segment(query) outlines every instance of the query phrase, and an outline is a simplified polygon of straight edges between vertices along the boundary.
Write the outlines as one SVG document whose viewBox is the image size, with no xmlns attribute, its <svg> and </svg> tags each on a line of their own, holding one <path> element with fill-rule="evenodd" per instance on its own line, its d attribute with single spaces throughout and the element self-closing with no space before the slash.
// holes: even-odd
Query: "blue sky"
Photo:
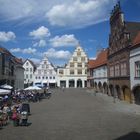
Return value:
<svg viewBox="0 0 140 140">
<path fill-rule="evenodd" d="M 108 36 L 110 31 L 109 26 L 109 19 L 110 13 L 117 1 L 118 0 L 54 0 L 11 0 L 0 0 L 0 45 L 6 48 L 12 52 L 17 57 L 25 59 L 29 58 L 35 62 L 39 62 L 42 58 L 45 52 L 50 60 L 54 65 L 62 65 L 67 63 L 73 52 L 77 44 L 80 43 L 80 44 L 86 52 L 89 58 L 95 58 L 97 49 L 102 47 L 104 48 L 108 47 Z M 122 10 L 126 21 L 140 21 L 140 0 L 122 0 L 121 3 Z"/>
</svg>

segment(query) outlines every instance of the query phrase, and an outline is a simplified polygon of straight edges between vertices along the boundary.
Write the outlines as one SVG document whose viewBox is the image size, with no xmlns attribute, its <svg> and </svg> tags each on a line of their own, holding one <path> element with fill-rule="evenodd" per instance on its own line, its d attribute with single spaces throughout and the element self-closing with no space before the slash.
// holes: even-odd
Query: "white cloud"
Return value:
<svg viewBox="0 0 140 140">
<path fill-rule="evenodd" d="M 43 26 L 39 27 L 38 29 L 34 30 L 28 34 L 31 36 L 35 39 L 39 39 L 44 38 L 50 36 L 50 32 L 49 29 Z"/>
<path fill-rule="evenodd" d="M 13 32 L 9 31 L 10 32 L 0 32 L 0 41 L 3 42 L 7 42 L 11 40 L 13 40 L 17 37 L 16 36 Z"/>
<path fill-rule="evenodd" d="M 10 49 L 11 52 L 16 53 L 30 54 L 34 54 L 38 51 L 34 48 L 29 47 L 29 48 L 22 49 L 20 48 L 14 48 Z"/>
<path fill-rule="evenodd" d="M 12 3 L 11 0 L 0 0 L 0 19 L 5 20 L 15 20 L 24 19 L 20 21 L 17 23 L 21 22 L 21 23 L 25 22 L 26 24 L 26 19 L 29 22 L 38 22 L 38 20 L 44 20 L 49 21 L 51 25 L 67 26 L 76 27 L 83 27 L 83 26 L 95 24 L 105 20 L 109 17 L 110 12 L 117 1 L 118 0 L 65 0 L 67 1 L 61 0 L 51 0 L 53 1 L 47 0 L 12 0 Z"/>
<path fill-rule="evenodd" d="M 55 36 L 54 38 L 50 39 L 50 42 L 53 47 L 57 47 L 70 46 L 76 46 L 78 43 L 78 41 L 73 34 L 69 35 Z"/>
<path fill-rule="evenodd" d="M 89 60 L 96 60 L 96 57 L 90 57 Z"/>
<path fill-rule="evenodd" d="M 106 20 L 109 16 L 109 12 L 112 8 L 112 5 L 118 0 L 90 0 L 83 2 L 79 1 L 81 0 L 76 0 L 76 1 L 70 4 L 66 3 L 55 5 L 46 13 L 46 17 L 47 17 L 51 25 L 65 26 L 80 27 L 84 26 L 98 23 Z"/>
<path fill-rule="evenodd" d="M 50 49 L 46 52 L 44 53 L 46 54 L 48 58 L 58 60 L 56 59 L 66 60 L 70 59 L 71 55 L 72 54 L 68 51 L 61 50 L 57 51 L 54 49 L 52 48 Z"/>
<path fill-rule="evenodd" d="M 34 58 L 28 58 L 31 60 L 36 64 L 39 64 L 40 63 L 40 59 Z"/>
<path fill-rule="evenodd" d="M 19 48 L 13 48 L 9 50 L 13 53 L 15 53 L 21 52 L 23 51 Z"/>
<path fill-rule="evenodd" d="M 30 48 L 30 47 L 26 49 L 23 49 L 23 53 L 28 54 L 35 54 L 37 50 L 34 48 Z"/>
<path fill-rule="evenodd" d="M 43 40 L 38 40 L 40 41 L 35 43 L 34 42 L 33 47 L 45 47 L 46 45 L 46 41 L 42 39 Z"/>
</svg>

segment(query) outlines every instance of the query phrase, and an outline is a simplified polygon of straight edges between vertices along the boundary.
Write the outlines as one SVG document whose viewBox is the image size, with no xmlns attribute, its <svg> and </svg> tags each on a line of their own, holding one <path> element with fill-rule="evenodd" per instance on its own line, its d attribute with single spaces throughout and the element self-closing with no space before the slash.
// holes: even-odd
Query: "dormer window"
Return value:
<svg viewBox="0 0 140 140">
<path fill-rule="evenodd" d="M 28 64 L 30 63 L 26 62 L 26 66 L 30 65 Z"/>
</svg>

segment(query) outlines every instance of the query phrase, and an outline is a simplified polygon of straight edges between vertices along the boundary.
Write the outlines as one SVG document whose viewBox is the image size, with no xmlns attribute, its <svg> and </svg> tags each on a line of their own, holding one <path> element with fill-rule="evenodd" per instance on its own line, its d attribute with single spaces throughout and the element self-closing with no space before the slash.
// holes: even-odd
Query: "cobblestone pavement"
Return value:
<svg viewBox="0 0 140 140">
<path fill-rule="evenodd" d="M 127 102 L 117 100 L 116 103 L 113 103 L 113 98 L 103 94 L 99 93 L 95 96 L 93 92 L 86 89 L 65 89 L 64 93 L 61 89 L 56 90 L 56 89 L 52 91 L 52 97 L 49 99 L 45 99 L 40 102 L 36 103 L 31 103 L 31 111 L 32 115 L 29 118 L 29 122 L 33 123 L 27 127 L 13 127 L 12 122 L 7 126 L 0 130 L 0 140 L 114 140 L 129 133 L 137 132 L 137 135 L 140 131 L 140 108 L 139 106 L 126 103 Z M 133 137 L 132 140 L 138 140 Z M 121 140 L 126 140 L 125 138 Z"/>
</svg>

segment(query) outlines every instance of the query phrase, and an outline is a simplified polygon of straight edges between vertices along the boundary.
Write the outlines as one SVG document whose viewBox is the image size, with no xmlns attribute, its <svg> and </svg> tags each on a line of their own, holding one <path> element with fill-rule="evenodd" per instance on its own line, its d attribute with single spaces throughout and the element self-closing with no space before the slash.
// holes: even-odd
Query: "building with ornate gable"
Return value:
<svg viewBox="0 0 140 140">
<path fill-rule="evenodd" d="M 47 55 L 44 55 L 44 57 L 37 68 L 34 73 L 34 79 L 33 84 L 36 85 L 44 87 L 50 86 L 48 87 L 56 87 L 57 85 L 57 75 L 55 67 L 51 64 L 53 63 L 50 63 L 47 57 Z"/>
<path fill-rule="evenodd" d="M 58 77 L 57 82 L 58 87 L 74 88 L 81 87 L 79 88 L 83 88 L 87 87 L 87 68 L 88 58 L 86 54 L 80 45 L 78 45 L 75 50 L 67 65 L 63 68 L 58 68 L 57 73 Z"/>
<path fill-rule="evenodd" d="M 118 3 L 114 8 L 111 14 L 110 21 L 110 31 L 109 40 L 108 59 L 108 64 L 107 62 L 108 68 L 109 88 L 109 94 L 120 99 L 125 100 L 129 102 L 132 102 L 133 98 L 133 96 L 131 92 L 130 81 L 130 73 L 129 64 L 130 48 L 132 44 L 132 42 L 136 35 L 138 31 L 139 29 L 140 31 L 140 23 L 134 22 L 128 22 L 124 20 L 124 16 L 122 11 L 121 10 L 120 3 Z"/>
<path fill-rule="evenodd" d="M 27 87 L 33 84 L 34 78 L 34 72 L 36 68 L 36 66 L 31 60 L 27 59 L 26 59 L 23 64 L 23 68 L 25 69 L 24 74 L 24 83 L 25 87 Z"/>
</svg>

